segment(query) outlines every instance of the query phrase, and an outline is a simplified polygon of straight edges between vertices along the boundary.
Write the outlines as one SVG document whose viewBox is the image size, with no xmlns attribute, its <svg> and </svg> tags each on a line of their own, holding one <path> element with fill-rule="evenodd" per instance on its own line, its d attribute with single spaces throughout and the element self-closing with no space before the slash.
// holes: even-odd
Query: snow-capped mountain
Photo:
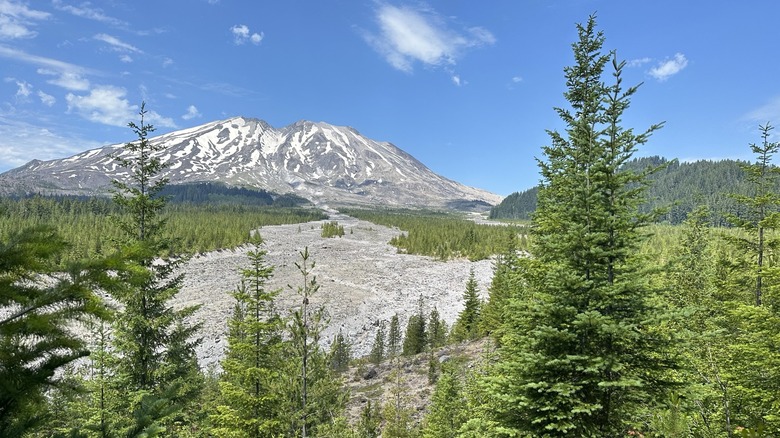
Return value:
<svg viewBox="0 0 780 438">
<path fill-rule="evenodd" d="M 260 188 L 282 194 L 292 192 L 317 203 L 387 205 L 450 206 L 465 202 L 495 204 L 502 200 L 499 196 L 480 189 L 471 188 L 437 175 L 410 155 L 391 144 L 365 138 L 352 128 L 302 121 L 277 130 L 259 119 L 237 117 L 173 132 L 150 139 L 151 144 L 165 146 L 156 154 L 167 167 L 163 174 L 174 184 L 209 181 L 223 182 L 230 185 Z M 89 194 L 105 192 L 110 186 L 110 180 L 127 178 L 129 170 L 119 166 L 114 156 L 128 157 L 122 143 L 87 151 L 65 159 L 46 161 L 33 160 L 25 165 L 0 175 L 0 191 Z"/>
</svg>

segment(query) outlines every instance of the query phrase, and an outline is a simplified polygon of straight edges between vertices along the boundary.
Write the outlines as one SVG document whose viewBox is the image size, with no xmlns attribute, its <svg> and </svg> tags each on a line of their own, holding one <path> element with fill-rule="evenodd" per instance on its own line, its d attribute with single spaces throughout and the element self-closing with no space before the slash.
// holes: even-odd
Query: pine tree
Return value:
<svg viewBox="0 0 780 438">
<path fill-rule="evenodd" d="M 400 329 L 400 324 L 398 314 L 394 314 L 391 320 L 388 334 L 387 343 L 387 357 L 392 358 L 397 356 L 400 354 L 402 346 L 402 339 Z"/>
<path fill-rule="evenodd" d="M 431 349 L 439 348 L 445 345 L 447 341 L 448 329 L 446 322 L 441 317 L 436 307 L 434 307 L 430 313 L 427 326 L 428 330 L 427 336 Z"/>
<path fill-rule="evenodd" d="M 570 109 L 555 109 L 567 127 L 565 135 L 550 130 L 551 145 L 543 148 L 545 159 L 539 161 L 542 179 L 534 221 L 531 262 L 523 280 L 528 284 L 527 300 L 511 299 L 500 352 L 501 359 L 490 379 L 496 404 L 495 418 L 504 430 L 536 436 L 623 436 L 641 408 L 658 403 L 668 385 L 666 371 L 675 366 L 664 339 L 653 330 L 662 313 L 651 304 L 652 291 L 645 282 L 637 251 L 648 216 L 639 213 L 646 175 L 621 168 L 660 125 L 655 125 L 641 134 L 621 127 L 621 118 L 637 88 L 622 89 L 622 69 L 626 62 L 618 62 L 614 53 L 601 53 L 604 37 L 596 28 L 595 16 L 590 17 L 586 25 L 577 25 L 579 41 L 573 44 L 575 64 L 564 69 Z M 605 68 L 611 60 L 614 83 L 607 86 L 602 78 Z"/>
<path fill-rule="evenodd" d="M 476 339 L 480 336 L 480 318 L 482 302 L 478 294 L 478 286 L 473 269 L 471 269 L 464 294 L 463 298 L 464 308 L 460 313 L 453 327 L 453 340 L 457 342 Z"/>
<path fill-rule="evenodd" d="M 333 370 L 339 372 L 343 372 L 348 369 L 351 358 L 351 346 L 344 336 L 340 329 L 331 346 L 331 350 L 329 354 L 330 358 L 330 365 Z"/>
<path fill-rule="evenodd" d="M 283 381 L 279 391 L 285 394 L 288 424 L 287 433 L 294 436 L 317 436 L 317 427 L 330 423 L 339 416 L 345 405 L 346 396 L 330 365 L 329 357 L 320 347 L 321 334 L 327 322 L 324 306 L 314 306 L 311 300 L 320 288 L 312 272 L 315 267 L 307 247 L 299 253 L 301 260 L 295 264 L 302 276 L 302 285 L 294 288 L 301 299 L 301 305 L 292 312 L 292 317 L 288 325 L 288 339 L 284 368 L 282 369 Z"/>
<path fill-rule="evenodd" d="M 424 310 L 424 303 L 421 295 L 418 301 L 418 310 L 416 314 L 411 316 L 407 324 L 403 345 L 402 355 L 406 356 L 414 355 L 424 352 L 428 344 L 426 326 L 426 318 Z"/>
<path fill-rule="evenodd" d="M 373 345 L 371 351 L 369 355 L 369 359 L 371 363 L 378 364 L 384 359 L 386 355 L 385 350 L 385 321 L 381 321 L 378 326 Z"/>
<path fill-rule="evenodd" d="M 236 303 L 234 313 L 228 324 L 229 331 L 227 352 L 222 362 L 223 373 L 219 383 L 220 391 L 219 404 L 210 419 L 215 426 L 211 433 L 222 436 L 238 433 L 248 437 L 274 437 L 283 431 L 279 395 L 276 391 L 279 384 L 277 374 L 281 363 L 283 322 L 275 310 L 274 301 L 280 290 L 267 290 L 266 285 L 273 273 L 273 267 L 266 264 L 265 259 L 267 252 L 261 248 L 262 238 L 256 233 L 252 241 L 253 249 L 248 251 L 249 267 L 241 270 L 242 281 L 238 289 L 232 293 Z"/>
<path fill-rule="evenodd" d="M 480 321 L 480 331 L 486 334 L 491 334 L 494 340 L 500 344 L 501 330 L 504 320 L 504 314 L 508 300 L 517 291 L 519 280 L 520 260 L 518 256 L 517 235 L 516 231 L 510 230 L 505 250 L 498 255 L 494 263 L 493 276 L 489 290 L 488 300 L 483 305 Z"/>
<path fill-rule="evenodd" d="M 98 318 L 108 318 L 108 312 L 101 300 L 92 290 L 104 284 L 106 267 L 96 263 L 68 263 L 68 268 L 62 273 L 56 261 L 66 251 L 67 245 L 51 228 L 38 227 L 4 238 L 0 246 L 0 436 L 9 437 L 22 436 L 45 420 L 43 405 L 45 392 L 58 386 L 63 382 L 62 371 L 69 364 L 89 354 L 86 342 L 71 332 L 70 325 L 77 323 L 88 323 Z"/>
<path fill-rule="evenodd" d="M 742 216 L 736 215 L 726 215 L 731 224 L 745 231 L 748 237 L 733 237 L 729 239 L 738 248 L 746 254 L 751 261 L 751 268 L 747 270 L 753 278 L 753 301 L 757 307 L 763 303 L 765 266 L 776 248 L 780 247 L 780 239 L 768 235 L 780 226 L 780 195 L 774 191 L 780 174 L 780 168 L 773 166 L 771 162 L 773 155 L 780 151 L 780 142 L 769 141 L 773 127 L 768 123 L 759 127 L 762 139 L 761 144 L 750 144 L 751 151 L 756 155 L 756 163 L 742 165 L 752 192 L 751 195 L 731 194 L 737 203 L 744 207 L 745 212 Z"/>
<path fill-rule="evenodd" d="M 424 421 L 424 427 L 422 433 L 423 438 L 445 438 L 457 436 L 460 428 L 465 422 L 467 418 L 466 401 L 462 391 L 461 384 L 453 366 L 444 365 L 442 373 L 438 380 L 432 396 L 428 413 Z"/>
<path fill-rule="evenodd" d="M 115 157 L 120 165 L 130 171 L 129 182 L 114 180 L 114 201 L 126 214 L 117 218 L 118 225 L 125 234 L 120 250 L 125 262 L 116 272 L 121 285 L 111 290 L 112 295 L 123 307 L 114 324 L 114 344 L 117 355 L 117 378 L 114 383 L 128 393 L 124 400 L 132 404 L 122 410 L 143 416 L 162 414 L 168 416 L 184 407 L 196 397 L 198 386 L 187 385 L 187 381 L 199 374 L 194 349 L 200 341 L 194 337 L 200 326 L 188 324 L 184 321 L 196 311 L 196 305 L 174 311 L 169 302 L 180 290 L 184 276 L 175 273 L 183 260 L 167 257 L 171 244 L 161 236 L 166 221 L 159 217 L 166 200 L 158 195 L 167 183 L 167 179 L 158 176 L 165 166 L 155 154 L 162 149 L 162 145 L 150 143 L 148 136 L 155 128 L 145 122 L 146 110 L 143 103 L 140 110 L 140 123 L 129 122 L 129 126 L 137 136 L 137 141 L 126 144 L 121 154 Z M 145 425 L 128 426 L 127 431 L 153 430 L 166 419 L 160 418 L 150 420 L 135 417 Z"/>
</svg>

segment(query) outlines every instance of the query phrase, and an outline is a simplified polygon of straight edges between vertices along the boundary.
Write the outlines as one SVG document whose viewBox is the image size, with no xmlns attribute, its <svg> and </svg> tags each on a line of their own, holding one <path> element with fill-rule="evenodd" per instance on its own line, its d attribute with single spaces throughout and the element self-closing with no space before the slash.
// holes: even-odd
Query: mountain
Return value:
<svg viewBox="0 0 780 438">
<path fill-rule="evenodd" d="M 745 162 L 732 160 L 681 162 L 656 156 L 637 158 L 630 161 L 624 166 L 637 172 L 656 165 L 662 168 L 650 177 L 651 182 L 646 193 L 647 201 L 639 208 L 646 212 L 660 208 L 666 210 L 659 216 L 659 220 L 675 224 L 684 221 L 690 211 L 699 205 L 707 205 L 710 209 L 710 220 L 713 225 L 724 226 L 728 224 L 725 218 L 725 214 L 740 214 L 740 208 L 730 194 L 750 195 L 750 188 L 741 167 Z M 528 219 L 536 207 L 537 186 L 527 190 L 511 194 L 499 204 L 491 209 L 490 219 Z"/>
<path fill-rule="evenodd" d="M 410 155 L 390 143 L 368 139 L 352 128 L 302 121 L 277 130 L 259 119 L 236 117 L 169 133 L 150 139 L 151 144 L 164 146 L 163 150 L 155 154 L 168 166 L 162 175 L 169 178 L 171 184 L 202 182 L 219 182 L 233 186 L 254 187 L 282 194 L 292 193 L 320 204 L 349 204 L 395 206 L 406 205 L 426 207 L 472 207 L 486 209 L 502 200 L 499 196 L 482 190 L 465 186 L 436 174 Z M 48 161 L 34 160 L 20 167 L 0 174 L 0 190 L 6 193 L 103 194 L 108 190 L 112 179 L 127 179 L 129 170 L 121 168 L 113 157 L 127 155 L 121 143 L 83 152 L 68 158 Z"/>
</svg>

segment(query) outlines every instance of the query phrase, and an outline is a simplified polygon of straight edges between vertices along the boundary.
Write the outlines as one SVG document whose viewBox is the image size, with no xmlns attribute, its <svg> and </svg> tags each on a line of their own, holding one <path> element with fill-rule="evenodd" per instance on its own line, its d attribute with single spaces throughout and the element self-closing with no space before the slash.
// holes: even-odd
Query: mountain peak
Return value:
<svg viewBox="0 0 780 438">
<path fill-rule="evenodd" d="M 378 205 L 400 205 L 440 207 L 471 200 L 494 205 L 500 201 L 500 196 L 481 190 L 467 187 L 437 175 L 407 153 L 389 143 L 375 141 L 362 136 L 352 128 L 302 120 L 277 130 L 261 119 L 235 116 L 150 138 L 152 144 L 163 146 L 155 155 L 167 166 L 163 174 L 173 184 L 207 181 L 216 181 L 231 185 L 257 187 L 282 194 L 291 192 L 320 203 Z M 104 193 L 110 186 L 110 180 L 127 178 L 127 172 L 118 167 L 113 155 L 122 145 L 112 145 L 88 151 L 65 159 L 31 163 L 2 175 L 5 179 L 12 178 L 16 181 L 8 187 L 38 187 L 38 191 L 49 193 Z"/>
</svg>

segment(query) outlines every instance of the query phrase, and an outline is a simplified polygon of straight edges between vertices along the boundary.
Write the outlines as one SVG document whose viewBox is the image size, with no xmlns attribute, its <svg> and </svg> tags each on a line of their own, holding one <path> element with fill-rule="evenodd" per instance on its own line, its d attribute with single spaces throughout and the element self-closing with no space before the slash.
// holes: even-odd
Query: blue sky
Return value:
<svg viewBox="0 0 780 438">
<path fill-rule="evenodd" d="M 233 116 L 257 117 L 278 128 L 302 119 L 351 126 L 372 139 L 394 143 L 443 176 L 503 195 L 533 186 L 539 180 L 535 160 L 548 142 L 547 129 L 563 129 L 552 107 L 565 106 L 563 68 L 572 63 L 571 44 L 577 39 L 575 25 L 594 13 L 606 39 L 605 48 L 629 63 L 624 73 L 626 85 L 643 83 L 624 119 L 624 126 L 641 130 L 658 121 L 667 122 L 638 153 L 684 159 L 750 158 L 749 143 L 760 141 L 757 125 L 768 122 L 780 126 L 780 38 L 777 33 L 780 3 L 775 0 L 734 1 L 664 0 L 497 0 L 481 2 L 463 0 L 415 1 L 291 0 L 264 2 L 227 0 L 103 1 L 57 0 L 0 0 L 0 172 L 35 159 L 63 158 L 88 149 L 133 139 L 126 123 L 135 119 L 140 102 L 145 101 L 159 134 Z"/>
</svg>

